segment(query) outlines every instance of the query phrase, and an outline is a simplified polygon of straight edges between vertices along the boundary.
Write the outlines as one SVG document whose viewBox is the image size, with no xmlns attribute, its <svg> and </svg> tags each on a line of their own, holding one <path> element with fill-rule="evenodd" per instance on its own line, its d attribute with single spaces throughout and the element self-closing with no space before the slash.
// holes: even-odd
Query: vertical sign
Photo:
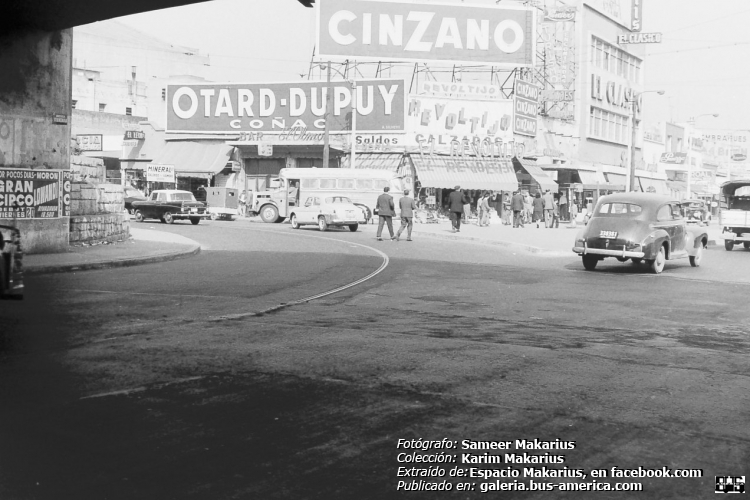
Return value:
<svg viewBox="0 0 750 500">
<path fill-rule="evenodd" d="M 514 86 L 514 94 L 513 102 L 514 106 L 513 129 L 513 133 L 535 137 L 537 132 L 537 122 L 538 106 L 540 89 L 537 85 L 517 79 Z"/>
<path fill-rule="evenodd" d="M 632 0 L 633 2 L 632 6 L 631 31 L 636 32 L 640 32 L 642 28 L 642 0 Z"/>
</svg>

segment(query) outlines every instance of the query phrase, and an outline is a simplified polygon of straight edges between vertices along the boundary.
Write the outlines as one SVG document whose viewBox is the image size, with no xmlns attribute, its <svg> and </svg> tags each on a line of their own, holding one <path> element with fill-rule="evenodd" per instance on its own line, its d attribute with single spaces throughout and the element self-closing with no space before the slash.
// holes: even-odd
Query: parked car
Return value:
<svg viewBox="0 0 750 500">
<path fill-rule="evenodd" d="M 687 223 L 692 223 L 709 226 L 711 218 L 710 208 L 704 200 L 698 199 L 691 199 L 687 200 L 683 200 L 679 203 Z"/>
<path fill-rule="evenodd" d="M 307 198 L 302 207 L 290 207 L 290 221 L 293 229 L 298 229 L 303 225 L 317 225 L 321 231 L 326 231 L 330 226 L 340 227 L 347 226 L 352 232 L 357 231 L 358 225 L 366 222 L 366 217 L 362 209 L 354 205 L 349 197 L 341 196 L 335 196 L 324 198 L 313 196 Z"/>
<path fill-rule="evenodd" d="M 573 250 L 582 257 L 583 266 L 587 270 L 594 270 L 599 261 L 608 257 L 614 257 L 621 262 L 631 261 L 636 264 L 646 263 L 656 275 L 661 273 L 667 260 L 687 258 L 694 268 L 700 265 L 704 249 L 707 245 L 708 239 L 707 233 L 698 227 L 688 224 L 682 214 L 679 202 L 668 197 L 646 193 L 622 193 L 600 197 L 586 228 L 577 236 Z"/>
<path fill-rule="evenodd" d="M 23 272 L 23 254 L 21 246 L 21 233 L 17 228 L 10 226 L 0 225 L 0 299 L 22 299 L 24 291 Z"/>
<path fill-rule="evenodd" d="M 205 204 L 197 201 L 191 192 L 179 190 L 154 190 L 146 200 L 132 202 L 135 221 L 142 222 L 146 219 L 158 219 L 170 225 L 177 219 L 189 219 L 192 224 L 198 224 L 200 220 L 210 217 Z"/>
<path fill-rule="evenodd" d="M 125 186 L 123 190 L 124 190 L 124 208 L 132 215 L 134 212 L 132 205 L 133 201 L 142 201 L 147 200 L 147 197 L 142 194 L 141 192 L 134 188 L 129 186 Z"/>
<path fill-rule="evenodd" d="M 735 244 L 743 243 L 745 249 L 750 249 L 750 179 L 730 181 L 723 183 L 721 187 L 722 200 L 721 209 L 719 213 L 719 224 L 722 228 L 721 238 L 724 239 L 726 251 L 732 251 Z"/>
</svg>

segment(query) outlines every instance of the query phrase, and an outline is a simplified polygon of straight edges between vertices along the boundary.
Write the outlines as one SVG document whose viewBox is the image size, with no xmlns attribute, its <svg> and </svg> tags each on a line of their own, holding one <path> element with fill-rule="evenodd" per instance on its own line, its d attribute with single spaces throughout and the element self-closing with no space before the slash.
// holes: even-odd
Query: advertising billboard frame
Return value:
<svg viewBox="0 0 750 500">
<path fill-rule="evenodd" d="M 529 52 L 531 60 L 523 63 L 515 62 L 493 62 L 467 59 L 441 58 L 398 57 L 373 55 L 358 55 L 331 54 L 325 53 L 321 41 L 322 24 L 321 26 L 322 5 L 326 3 L 326 0 L 319 0 L 320 7 L 316 9 L 315 46 L 319 52 L 317 56 L 318 62 L 337 61 L 341 60 L 379 62 L 387 61 L 392 62 L 408 62 L 412 63 L 477 65 L 509 70 L 521 67 L 526 68 L 533 68 L 536 64 L 536 41 L 537 12 L 535 8 L 521 5 L 504 5 L 500 8 L 496 5 L 471 4 L 467 5 L 455 4 L 444 2 L 437 2 L 397 0 L 348 0 L 349 5 L 368 2 L 387 5 L 387 4 L 410 5 L 428 7 L 448 7 L 462 9 L 472 8 L 497 11 L 499 9 L 526 12 L 531 15 L 531 33 L 523 32 L 528 36 L 526 41 L 530 46 Z"/>
<path fill-rule="evenodd" d="M 205 135 L 219 135 L 229 137 L 238 136 L 243 133 L 260 132 L 266 136 L 272 136 L 289 132 L 296 125 L 292 124 L 288 127 L 269 130 L 258 128 L 239 128 L 231 130 L 197 130 L 170 128 L 169 112 L 172 105 L 170 88 L 183 87 L 197 87 L 201 86 L 219 88 L 225 86 L 229 87 L 246 86 L 290 86 L 309 85 L 351 88 L 352 82 L 348 80 L 333 80 L 329 82 L 325 80 L 298 80 L 300 81 L 243 82 L 171 82 L 166 85 L 166 105 L 164 109 L 165 132 L 170 133 Z M 400 128 L 388 129 L 374 129 L 356 128 L 356 133 L 393 133 L 402 134 L 406 132 L 406 123 L 408 99 L 407 79 L 399 78 L 364 78 L 353 81 L 357 84 L 358 93 L 363 84 L 382 82 L 397 82 L 401 85 L 397 95 L 403 99 L 403 108 L 400 113 L 394 116 L 400 118 Z M 337 130 L 329 130 L 330 135 L 338 135 L 351 134 L 351 128 Z M 316 129 L 307 128 L 308 132 L 323 133 L 324 128 Z M 364 119 L 364 115 L 357 114 L 357 123 Z M 352 106 L 348 105 L 342 111 Z"/>
</svg>

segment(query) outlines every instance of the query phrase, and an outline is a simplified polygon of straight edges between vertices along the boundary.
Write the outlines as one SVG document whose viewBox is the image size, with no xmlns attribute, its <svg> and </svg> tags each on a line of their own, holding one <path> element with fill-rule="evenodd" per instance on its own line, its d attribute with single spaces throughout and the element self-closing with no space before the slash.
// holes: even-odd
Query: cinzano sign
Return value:
<svg viewBox="0 0 750 500">
<path fill-rule="evenodd" d="M 529 67 L 535 64 L 535 9 L 518 6 L 472 6 L 364 0 L 321 0 L 318 11 L 317 44 L 321 58 L 366 59 L 384 61 L 396 60 L 426 62 L 437 61 L 480 64 L 504 67 Z"/>
</svg>

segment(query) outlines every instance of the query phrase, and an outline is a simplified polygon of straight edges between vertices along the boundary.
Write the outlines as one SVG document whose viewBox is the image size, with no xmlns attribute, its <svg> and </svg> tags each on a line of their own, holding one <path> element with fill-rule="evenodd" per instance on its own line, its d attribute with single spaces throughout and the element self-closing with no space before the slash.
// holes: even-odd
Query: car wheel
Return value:
<svg viewBox="0 0 750 500">
<path fill-rule="evenodd" d="M 210 216 L 211 220 L 214 221 L 218 220 L 219 219 L 219 215 L 216 213 L 211 213 Z"/>
<path fill-rule="evenodd" d="M 299 224 L 297 219 L 296 214 L 292 214 L 290 221 L 291 227 L 294 229 L 298 229 L 300 228 L 300 224 Z"/>
<path fill-rule="evenodd" d="M 655 259 L 650 262 L 651 269 L 654 274 L 659 274 L 663 271 L 665 264 L 666 260 L 665 247 L 662 245 L 659 249 Z"/>
<path fill-rule="evenodd" d="M 699 267 L 702 259 L 703 248 L 703 244 L 701 243 L 697 250 L 696 255 L 694 256 L 689 256 L 689 261 L 692 267 Z"/>
<path fill-rule="evenodd" d="M 616 258 L 619 262 L 623 262 L 623 263 L 628 261 L 630 259 L 626 257 L 616 257 Z"/>
<path fill-rule="evenodd" d="M 260 215 L 263 222 L 268 223 L 274 223 L 279 222 L 279 216 L 278 209 L 273 205 L 268 204 L 262 207 L 260 211 Z"/>
<path fill-rule="evenodd" d="M 730 240 L 725 240 L 725 249 L 728 251 L 732 251 L 734 246 L 734 241 Z"/>
<path fill-rule="evenodd" d="M 640 258 L 633 258 L 631 259 L 634 265 L 635 264 L 640 264 L 642 263 L 642 259 Z"/>
<path fill-rule="evenodd" d="M 356 232 L 358 228 L 358 224 L 352 224 L 348 226 L 351 232 Z"/>
<path fill-rule="evenodd" d="M 196 217 L 192 217 L 191 216 L 190 221 L 193 225 L 198 225 L 200 221 L 200 218 Z"/>
<path fill-rule="evenodd" d="M 172 216 L 171 212 L 165 212 L 163 215 L 162 220 L 167 224 L 172 224 L 174 221 L 173 214 Z"/>
<path fill-rule="evenodd" d="M 750 242 L 743 242 L 743 245 L 745 249 L 750 249 Z"/>
<path fill-rule="evenodd" d="M 585 269 L 589 271 L 593 271 L 596 267 L 599 260 L 597 257 L 590 255 L 583 255 L 582 258 L 583 265 Z"/>
<path fill-rule="evenodd" d="M 144 217 L 141 211 L 140 210 L 136 210 L 134 216 L 136 221 L 140 223 L 140 222 L 144 222 Z"/>
<path fill-rule="evenodd" d="M 324 217 L 319 217 L 318 222 L 319 230 L 322 231 L 327 231 L 328 227 L 328 225 Z"/>
</svg>

